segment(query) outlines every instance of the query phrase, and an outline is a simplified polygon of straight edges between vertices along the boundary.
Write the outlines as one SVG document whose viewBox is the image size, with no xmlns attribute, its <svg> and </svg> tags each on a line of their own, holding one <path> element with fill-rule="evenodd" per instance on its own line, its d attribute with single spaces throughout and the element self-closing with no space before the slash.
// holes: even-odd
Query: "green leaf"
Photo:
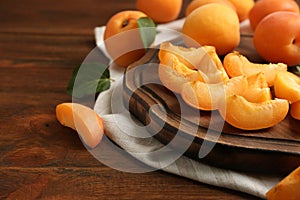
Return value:
<svg viewBox="0 0 300 200">
<path fill-rule="evenodd" d="M 94 63 L 84 63 L 74 69 L 71 79 L 69 81 L 67 88 L 67 92 L 68 94 L 77 98 L 81 98 L 85 96 L 92 95 L 99 93 L 108 89 L 109 89 L 110 85 L 110 75 L 108 67 L 106 65 Z"/>
<path fill-rule="evenodd" d="M 300 75 L 300 66 L 296 66 L 296 72 L 294 72 L 298 75 Z"/>
<path fill-rule="evenodd" d="M 143 43 L 143 44 L 146 49 L 150 47 L 150 45 L 154 42 L 156 35 L 156 25 L 152 19 L 148 17 L 142 17 L 137 20 L 137 22 L 139 29 L 140 33 Z"/>
</svg>

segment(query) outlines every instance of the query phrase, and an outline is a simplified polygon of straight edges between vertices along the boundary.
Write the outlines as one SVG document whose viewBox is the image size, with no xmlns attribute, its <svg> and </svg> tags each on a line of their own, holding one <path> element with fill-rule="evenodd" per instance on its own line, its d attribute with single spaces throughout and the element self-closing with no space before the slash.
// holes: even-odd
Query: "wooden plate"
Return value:
<svg viewBox="0 0 300 200">
<path fill-rule="evenodd" d="M 124 87 L 123 94 L 125 105 L 133 115 L 146 125 L 150 132 L 155 133 L 154 137 L 165 144 L 170 144 L 176 135 L 181 139 L 171 146 L 175 150 L 181 150 L 189 140 L 191 143 L 188 148 L 184 150 L 186 155 L 194 159 L 222 168 L 252 172 L 272 173 L 283 174 L 288 173 L 300 165 L 300 122 L 292 118 L 288 115 L 284 121 L 277 125 L 271 128 L 257 131 L 246 131 L 235 128 L 224 122 L 217 112 L 200 111 L 192 108 L 185 104 L 180 97 L 167 89 L 160 83 L 157 72 L 158 66 L 157 49 L 151 49 L 142 59 L 127 68 L 124 80 Z M 253 48 L 251 38 L 244 37 L 238 50 L 254 62 L 260 60 Z M 199 158 L 199 152 L 206 148 L 211 149 L 209 148 L 214 145 L 213 149 L 203 158 Z M 214 130 L 221 126 L 221 134 Z"/>
</svg>

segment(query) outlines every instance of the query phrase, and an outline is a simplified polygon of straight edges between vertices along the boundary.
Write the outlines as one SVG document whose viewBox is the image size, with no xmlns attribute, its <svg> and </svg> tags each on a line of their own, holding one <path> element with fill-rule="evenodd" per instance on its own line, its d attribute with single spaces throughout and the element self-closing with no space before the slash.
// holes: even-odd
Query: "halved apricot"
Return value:
<svg viewBox="0 0 300 200">
<path fill-rule="evenodd" d="M 271 90 L 268 86 L 264 73 L 260 72 L 260 73 L 252 75 L 247 78 L 248 84 L 248 88 L 245 92 L 243 96 L 246 100 L 252 102 L 257 103 L 265 101 L 270 100 L 272 99 L 272 95 Z"/>
<path fill-rule="evenodd" d="M 226 102 L 225 100 L 226 107 L 219 109 L 219 112 L 226 122 L 237 128 L 245 130 L 257 130 L 271 127 L 279 123 L 285 118 L 288 113 L 289 109 L 289 104 L 287 100 L 283 99 L 278 99 L 270 100 L 259 103 L 248 102 L 245 98 L 239 95 L 232 95 L 226 97 Z"/>
<path fill-rule="evenodd" d="M 80 104 L 74 103 L 63 103 L 56 106 L 56 116 L 59 122 L 63 125 L 71 128 L 77 131 L 80 136 L 83 140 L 85 144 L 92 148 L 96 147 L 100 142 L 102 138 L 104 132 L 104 128 L 102 120 L 96 112 L 90 108 L 86 106 Z"/>
<path fill-rule="evenodd" d="M 247 90 L 243 95 L 243 96 L 247 101 L 255 103 L 258 103 L 270 100 L 272 99 L 272 95 L 271 90 L 269 87 L 265 88 L 249 88 L 249 86 Z"/>
<path fill-rule="evenodd" d="M 181 46 L 175 45 L 169 42 L 161 43 L 159 52 L 158 56 L 161 64 L 165 64 L 165 66 L 168 62 L 169 56 L 166 54 L 170 53 L 174 55 L 178 58 L 180 62 L 187 66 L 189 68 L 195 70 L 199 70 L 206 74 L 207 74 L 210 83 L 224 82 L 229 79 L 224 68 L 222 63 L 217 54 L 215 47 L 211 46 L 204 46 L 197 48 L 186 48 Z"/>
<path fill-rule="evenodd" d="M 300 189 L 299 191 L 300 185 L 300 167 L 299 167 L 295 169 L 283 179 L 268 191 L 267 191 L 266 195 L 268 200 L 294 200 L 299 199 L 300 195 Z"/>
<path fill-rule="evenodd" d="M 260 72 L 258 73 L 247 77 L 248 82 L 248 86 L 252 88 L 265 88 L 269 87 L 267 82 L 265 74 L 262 72 Z"/>
<path fill-rule="evenodd" d="M 226 71 L 229 76 L 229 77 L 233 77 L 237 76 L 244 75 L 248 77 L 259 73 L 262 72 L 265 74 L 267 82 L 269 86 L 273 86 L 275 79 L 277 73 L 281 71 L 287 71 L 287 65 L 283 63 L 279 63 L 275 64 L 271 63 L 267 64 L 253 63 L 249 61 L 246 57 L 242 55 L 238 52 L 234 52 L 227 54 L 224 58 L 223 64 Z"/>
<path fill-rule="evenodd" d="M 275 96 L 279 98 L 283 98 L 288 100 L 292 103 L 300 100 L 300 77 L 290 72 L 281 72 L 277 74 L 274 85 Z"/>
<path fill-rule="evenodd" d="M 290 109 L 290 113 L 292 117 L 298 120 L 300 120 L 300 101 L 299 101 L 292 103 Z"/>
<path fill-rule="evenodd" d="M 165 54 L 164 52 L 164 64 L 160 63 L 158 70 L 158 74 L 161 81 L 165 87 L 174 92 L 179 93 L 180 93 L 184 84 L 190 81 L 200 81 L 204 82 L 208 79 L 205 74 L 200 71 L 190 69 L 183 63 L 179 61 L 178 57 L 170 53 L 166 52 Z"/>
<path fill-rule="evenodd" d="M 237 94 L 242 95 L 247 89 L 247 79 L 244 75 L 239 77 L 236 77 L 228 80 L 226 83 L 222 83 L 210 84 L 198 81 L 190 82 L 184 84 L 181 94 L 182 97 L 185 102 L 192 107 L 203 110 L 214 110 L 218 109 L 218 106 L 222 100 L 226 98 L 227 95 Z"/>
</svg>

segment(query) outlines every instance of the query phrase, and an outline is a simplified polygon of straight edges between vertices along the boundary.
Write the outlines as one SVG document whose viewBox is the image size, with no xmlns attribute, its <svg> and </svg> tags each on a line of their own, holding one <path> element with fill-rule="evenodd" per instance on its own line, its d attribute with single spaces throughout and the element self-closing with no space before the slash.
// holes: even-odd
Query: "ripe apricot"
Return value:
<svg viewBox="0 0 300 200">
<path fill-rule="evenodd" d="M 241 77 L 236 77 L 228 80 L 226 83 L 222 83 L 210 84 L 198 81 L 189 82 L 184 85 L 181 92 L 181 96 L 186 103 L 192 107 L 202 110 L 217 110 L 221 100 L 223 102 L 227 95 L 238 94 L 243 94 L 247 89 L 247 78 L 243 76 L 239 76 Z"/>
<path fill-rule="evenodd" d="M 233 77 L 237 76 L 244 75 L 248 77 L 257 74 L 261 72 L 265 75 L 267 82 L 269 86 L 273 86 L 276 75 L 279 71 L 287 71 L 287 65 L 282 63 L 273 64 L 273 63 L 268 64 L 254 63 L 250 62 L 247 58 L 236 51 L 228 54 L 224 57 L 223 64 L 226 71 L 229 76 L 229 77 Z"/>
<path fill-rule="evenodd" d="M 266 193 L 266 196 L 268 200 L 295 200 L 299 199 L 300 195 L 300 189 L 299 191 L 300 185 L 300 167 L 299 167 L 294 170 L 288 175 L 278 183 Z"/>
<path fill-rule="evenodd" d="M 268 86 L 267 88 L 248 88 L 248 90 L 242 95 L 247 101 L 255 103 L 259 103 L 270 100 L 272 99 L 272 95 L 271 90 Z"/>
<path fill-rule="evenodd" d="M 257 103 L 265 101 L 270 100 L 272 99 L 272 95 L 271 90 L 268 86 L 265 75 L 261 72 L 260 73 L 253 75 L 247 78 L 248 84 L 248 88 L 243 95 L 243 96 L 247 101 Z"/>
<path fill-rule="evenodd" d="M 137 20 L 142 17 L 147 17 L 147 15 L 139 11 L 131 10 L 128 10 L 119 12 L 111 17 L 107 23 L 104 34 L 104 43 L 107 51 L 114 61 L 117 64 L 123 67 L 127 67 L 128 65 L 141 58 L 146 52 L 138 28 Z"/>
<path fill-rule="evenodd" d="M 291 116 L 295 119 L 300 120 L 300 101 L 299 101 L 292 103 L 290 108 L 290 112 Z"/>
<path fill-rule="evenodd" d="M 212 46 L 204 46 L 197 48 L 187 48 L 176 45 L 172 45 L 169 41 L 161 43 L 159 52 L 158 56 L 161 64 L 169 65 L 167 64 L 171 62 L 168 53 L 170 53 L 176 56 L 180 62 L 191 69 L 196 70 L 203 72 L 205 76 L 203 76 L 205 82 L 210 83 L 226 82 L 229 79 L 224 68 L 222 63 L 216 52 L 216 49 Z"/>
<path fill-rule="evenodd" d="M 104 126 L 102 120 L 96 112 L 90 108 L 86 106 L 80 104 L 74 103 L 62 103 L 56 106 L 56 116 L 59 122 L 63 125 L 71 128 L 77 131 L 80 136 L 83 140 L 85 144 L 92 148 L 96 147 L 100 142 L 102 138 L 104 131 Z"/>
<path fill-rule="evenodd" d="M 201 46 L 207 45 L 214 46 L 218 55 L 223 55 L 231 51 L 237 47 L 240 41 L 240 31 L 239 20 L 236 12 L 228 6 L 217 3 L 211 3 L 202 6 L 193 11 L 191 14 L 186 17 L 182 30 L 182 32 L 184 35 L 184 40 L 185 44 L 189 47 L 203 45 Z"/>
<path fill-rule="evenodd" d="M 299 7 L 297 3 L 293 0 L 260 0 L 258 1 L 257 1 L 249 13 L 249 18 L 250 24 L 253 30 L 255 30 L 259 22 L 266 16 L 274 12 L 281 11 L 288 11 L 292 12 L 299 13 Z"/>
<path fill-rule="evenodd" d="M 292 103 L 293 103 L 300 100 L 300 78 L 296 75 L 290 72 L 282 72 L 278 73 L 275 80 L 274 85 L 275 96 L 279 98 L 283 98 L 288 100 Z"/>
<path fill-rule="evenodd" d="M 259 55 L 267 61 L 276 63 L 281 61 L 289 66 L 300 64 L 300 14 L 298 13 L 286 11 L 278 11 L 270 14 L 263 18 L 257 26 L 254 32 L 253 40 L 255 48 Z"/>
<path fill-rule="evenodd" d="M 193 81 L 203 81 L 204 83 L 205 79 L 207 79 L 205 74 L 200 71 L 189 69 L 186 65 L 179 61 L 179 59 L 173 54 L 166 52 L 164 54 L 164 58 L 160 64 L 158 70 L 158 74 L 160 79 L 164 86 L 168 88 L 170 90 L 177 93 L 181 93 L 182 87 L 186 82 Z"/>
<path fill-rule="evenodd" d="M 219 110 L 219 112 L 226 122 L 237 128 L 245 130 L 257 130 L 271 127 L 279 123 L 285 118 L 288 113 L 289 109 L 289 104 L 287 100 L 283 99 L 278 99 L 270 100 L 258 103 L 248 102 L 244 97 L 237 95 L 232 95 L 226 97 L 225 105 L 226 104 L 225 108 Z"/>
<path fill-rule="evenodd" d="M 145 13 L 156 22 L 159 23 L 164 23 L 169 22 L 175 20 L 179 16 L 182 6 L 182 0 L 136 0 L 136 5 L 137 9 Z"/>
<path fill-rule="evenodd" d="M 250 11 L 253 7 L 255 3 L 254 0 L 228 0 L 235 6 L 236 10 L 237 14 L 238 14 L 239 20 L 241 22 L 247 19 L 248 19 L 249 13 Z"/>
<path fill-rule="evenodd" d="M 159 52 L 158 56 L 161 63 L 164 64 L 163 62 L 166 61 L 167 63 L 169 62 L 168 58 L 165 58 L 166 53 L 171 53 L 177 56 L 178 59 L 188 67 L 191 69 L 197 69 L 197 66 L 200 65 L 201 61 L 203 57 L 206 53 L 206 50 L 203 48 L 186 48 L 181 46 L 175 45 L 169 42 L 164 42 L 160 44 Z"/>
<path fill-rule="evenodd" d="M 199 8 L 201 6 L 211 3 L 220 3 L 228 6 L 235 10 L 235 6 L 228 0 L 194 0 L 190 2 L 186 8 L 185 15 L 187 16 L 193 11 L 197 8 Z"/>
</svg>

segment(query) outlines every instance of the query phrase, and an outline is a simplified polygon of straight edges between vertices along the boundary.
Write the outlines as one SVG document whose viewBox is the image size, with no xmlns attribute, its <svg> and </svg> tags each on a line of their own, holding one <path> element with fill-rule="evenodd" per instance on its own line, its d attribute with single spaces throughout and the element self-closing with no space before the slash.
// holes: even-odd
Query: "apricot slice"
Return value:
<svg viewBox="0 0 300 200">
<path fill-rule="evenodd" d="M 300 77 L 290 72 L 281 72 L 277 74 L 274 85 L 275 96 L 279 98 L 283 98 L 288 100 L 292 103 L 300 100 Z"/>
<path fill-rule="evenodd" d="M 269 87 L 267 82 L 265 74 L 263 72 L 259 72 L 259 73 L 247 77 L 248 82 L 248 86 L 252 88 L 265 88 Z"/>
<path fill-rule="evenodd" d="M 167 54 L 168 52 L 176 56 L 179 60 L 181 62 L 189 68 L 195 70 L 199 70 L 208 75 L 210 83 L 224 82 L 229 79 L 224 68 L 222 63 L 217 54 L 215 47 L 211 46 L 204 46 L 197 48 L 186 48 L 181 46 L 175 45 L 169 42 L 163 42 L 160 46 L 160 50 L 158 56 L 161 64 L 167 64 L 169 58 Z"/>
<path fill-rule="evenodd" d="M 245 98 L 239 95 L 232 95 L 226 97 L 225 105 L 226 105 L 225 109 L 219 109 L 219 112 L 226 122 L 235 127 L 240 129 L 247 130 L 257 130 L 271 127 L 277 124 L 283 120 L 287 116 L 289 109 L 289 104 L 287 100 L 283 99 L 277 99 L 266 101 L 259 103 L 248 102 Z"/>
<path fill-rule="evenodd" d="M 243 96 L 246 100 L 252 102 L 257 103 L 265 101 L 270 100 L 272 99 L 272 95 L 271 90 L 268 86 L 264 73 L 260 72 L 260 73 L 250 76 L 247 78 L 248 84 L 248 88 L 245 92 Z"/>
<path fill-rule="evenodd" d="M 76 130 L 86 145 L 92 148 L 96 147 L 100 142 L 102 138 L 104 132 L 104 128 L 102 120 L 96 112 L 90 108 L 86 106 L 80 104 L 74 103 L 62 103 L 56 106 L 56 116 L 58 121 L 63 125 L 71 128 L 74 130 Z"/>
<path fill-rule="evenodd" d="M 294 200 L 299 199 L 300 195 L 300 189 L 299 191 L 300 185 L 300 167 L 298 167 L 283 179 L 266 193 L 267 199 L 270 200 Z"/>
<path fill-rule="evenodd" d="M 271 90 L 269 87 L 265 88 L 249 88 L 249 86 L 247 90 L 243 95 L 243 96 L 247 101 L 255 103 L 258 103 L 270 100 L 272 99 L 272 95 Z"/>
<path fill-rule="evenodd" d="M 200 81 L 204 82 L 208 79 L 205 74 L 200 71 L 189 69 L 186 65 L 179 61 L 178 57 L 174 55 L 169 53 L 165 53 L 164 56 L 166 61 L 162 62 L 165 64 L 160 64 L 158 70 L 158 74 L 161 81 L 165 87 L 174 92 L 179 93 L 180 93 L 184 84 L 190 81 Z"/>
<path fill-rule="evenodd" d="M 214 110 L 218 109 L 219 102 L 224 99 L 225 99 L 226 95 L 239 94 L 243 94 L 247 89 L 247 79 L 244 75 L 239 77 L 236 77 L 228 80 L 225 84 L 223 83 L 209 84 L 198 81 L 190 82 L 186 83 L 183 87 L 181 95 L 183 99 L 186 103 L 192 107 L 203 110 Z"/>
<path fill-rule="evenodd" d="M 279 63 L 275 64 L 271 63 L 267 64 L 253 63 L 249 61 L 246 57 L 242 55 L 238 52 L 234 52 L 227 54 L 224 58 L 223 65 L 229 77 L 233 77 L 237 76 L 244 75 L 248 77 L 258 73 L 262 72 L 265 74 L 268 85 L 269 86 L 273 86 L 275 79 L 277 73 L 281 71 L 287 71 L 287 65 L 283 63 Z"/>
<path fill-rule="evenodd" d="M 295 119 L 300 120 L 300 101 L 299 101 L 292 103 L 290 108 L 290 112 L 291 116 Z"/>
</svg>

